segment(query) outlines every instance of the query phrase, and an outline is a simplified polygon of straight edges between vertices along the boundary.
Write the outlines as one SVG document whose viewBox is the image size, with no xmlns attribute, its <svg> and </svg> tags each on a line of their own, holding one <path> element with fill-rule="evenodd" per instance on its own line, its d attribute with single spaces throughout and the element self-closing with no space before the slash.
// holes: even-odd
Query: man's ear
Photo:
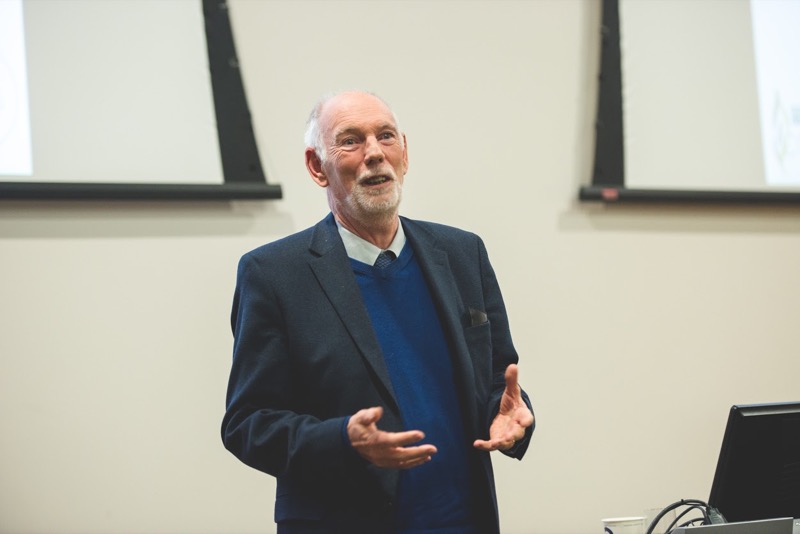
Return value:
<svg viewBox="0 0 800 534">
<path fill-rule="evenodd" d="M 328 178 L 323 169 L 321 160 L 314 149 L 308 146 L 305 151 L 305 160 L 308 171 L 314 181 L 321 187 L 327 187 L 329 184 Z"/>
</svg>

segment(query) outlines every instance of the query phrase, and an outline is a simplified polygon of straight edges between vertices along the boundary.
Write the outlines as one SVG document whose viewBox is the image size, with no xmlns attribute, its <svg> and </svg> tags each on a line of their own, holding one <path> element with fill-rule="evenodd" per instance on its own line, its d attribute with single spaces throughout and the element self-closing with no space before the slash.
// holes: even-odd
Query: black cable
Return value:
<svg viewBox="0 0 800 534">
<path fill-rule="evenodd" d="M 645 534 L 653 534 L 655 527 L 667 513 L 683 506 L 689 506 L 698 508 L 703 512 L 704 520 L 708 520 L 708 504 L 703 501 L 695 499 L 681 499 L 681 500 L 673 503 L 664 508 L 651 522 Z"/>
<path fill-rule="evenodd" d="M 706 514 L 704 508 L 700 505 L 691 505 L 686 509 L 678 515 L 676 517 L 665 530 L 665 533 L 670 533 L 677 526 L 686 526 L 690 523 L 692 523 L 697 520 L 702 520 L 705 524 Z M 685 515 L 695 510 L 700 510 L 704 517 L 694 519 L 682 525 L 678 525 L 678 523 Z"/>
<path fill-rule="evenodd" d="M 694 526 L 696 522 L 697 523 L 700 522 L 699 525 L 703 525 L 704 523 L 704 519 L 702 518 L 695 518 L 693 519 L 685 522 L 677 526 L 676 528 L 681 528 L 685 527 Z"/>
</svg>

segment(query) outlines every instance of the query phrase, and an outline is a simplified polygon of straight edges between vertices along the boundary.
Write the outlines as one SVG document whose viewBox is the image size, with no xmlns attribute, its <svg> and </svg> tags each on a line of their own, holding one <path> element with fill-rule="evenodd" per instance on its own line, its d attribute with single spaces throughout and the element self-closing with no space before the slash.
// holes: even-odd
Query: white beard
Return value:
<svg viewBox="0 0 800 534">
<path fill-rule="evenodd" d="M 402 184 L 395 179 L 391 193 L 387 197 L 385 194 L 377 195 L 370 192 L 368 188 L 356 186 L 345 200 L 349 213 L 357 213 L 366 219 L 371 220 L 380 220 L 396 216 L 402 196 Z"/>
</svg>

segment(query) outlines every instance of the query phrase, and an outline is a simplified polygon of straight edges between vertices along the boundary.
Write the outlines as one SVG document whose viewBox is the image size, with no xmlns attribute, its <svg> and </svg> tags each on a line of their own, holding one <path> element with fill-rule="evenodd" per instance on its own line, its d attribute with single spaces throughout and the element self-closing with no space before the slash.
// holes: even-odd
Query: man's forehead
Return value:
<svg viewBox="0 0 800 534">
<path fill-rule="evenodd" d="M 325 129 L 336 132 L 363 128 L 376 129 L 393 128 L 397 127 L 392 113 L 386 104 L 376 97 L 368 94 L 346 94 L 335 97 L 327 103 L 323 111 L 322 117 Z"/>
</svg>

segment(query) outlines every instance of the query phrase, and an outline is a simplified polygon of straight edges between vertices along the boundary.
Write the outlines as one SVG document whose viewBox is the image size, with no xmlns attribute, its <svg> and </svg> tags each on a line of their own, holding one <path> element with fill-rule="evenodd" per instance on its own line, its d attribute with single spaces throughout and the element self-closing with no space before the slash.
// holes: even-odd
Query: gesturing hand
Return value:
<svg viewBox="0 0 800 534">
<path fill-rule="evenodd" d="M 499 412 L 491 424 L 489 434 L 489 440 L 474 440 L 473 447 L 485 451 L 506 450 L 514 446 L 515 442 L 524 437 L 526 429 L 533 424 L 534 416 L 522 399 L 521 390 L 518 384 L 518 368 L 516 364 L 510 364 L 505 371 L 505 379 L 506 385 L 501 399 Z"/>
<path fill-rule="evenodd" d="M 423 432 L 416 430 L 400 432 L 388 432 L 378 429 L 376 422 L 382 417 L 383 411 L 382 407 L 373 407 L 359 411 L 350 418 L 347 427 L 347 432 L 353 447 L 361 456 L 371 463 L 381 467 L 407 469 L 421 465 L 429 460 L 437 451 L 435 446 L 428 444 L 410 446 L 424 438 Z"/>
</svg>

